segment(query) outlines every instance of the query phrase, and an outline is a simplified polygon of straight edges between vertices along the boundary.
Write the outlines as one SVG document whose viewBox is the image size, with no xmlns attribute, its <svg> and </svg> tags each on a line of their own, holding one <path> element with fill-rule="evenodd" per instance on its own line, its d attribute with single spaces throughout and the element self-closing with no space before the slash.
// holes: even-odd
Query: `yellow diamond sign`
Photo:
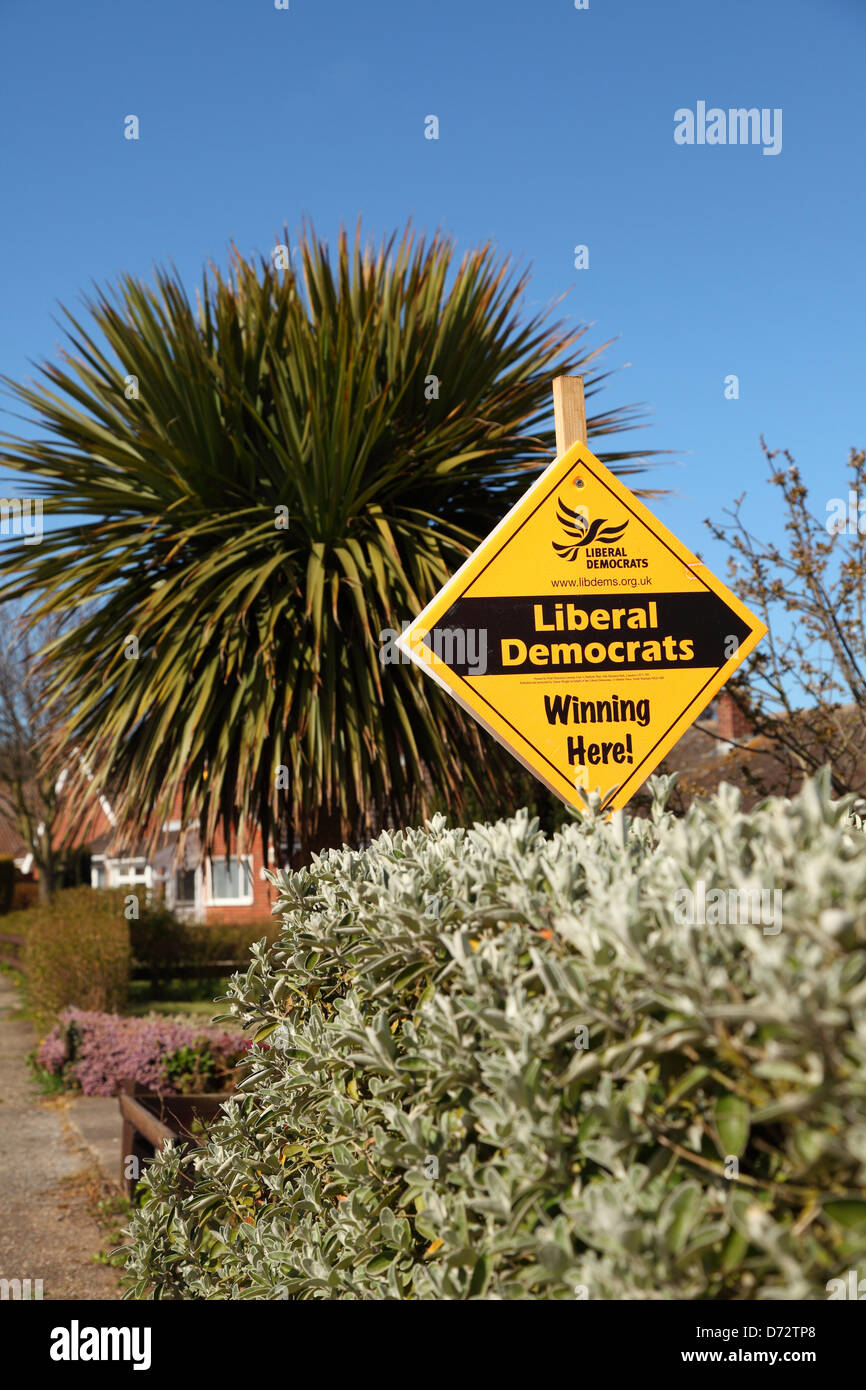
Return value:
<svg viewBox="0 0 866 1390">
<path fill-rule="evenodd" d="M 565 801 L 580 807 L 587 791 L 597 790 L 608 808 L 623 806 L 766 633 L 766 627 L 580 442 L 556 459 L 399 639 L 398 644 L 526 766 Z"/>
</svg>

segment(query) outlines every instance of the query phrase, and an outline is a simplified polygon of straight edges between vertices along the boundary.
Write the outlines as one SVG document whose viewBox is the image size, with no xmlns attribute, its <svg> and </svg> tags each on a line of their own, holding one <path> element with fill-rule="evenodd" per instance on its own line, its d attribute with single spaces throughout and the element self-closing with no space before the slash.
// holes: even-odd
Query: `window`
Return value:
<svg viewBox="0 0 866 1390">
<path fill-rule="evenodd" d="M 243 856 L 242 859 L 218 857 L 210 861 L 210 901 L 215 904 L 223 903 L 234 904 L 251 904 L 253 900 L 252 856 Z"/>
<path fill-rule="evenodd" d="M 176 906 L 194 906 L 196 901 L 196 875 L 195 868 L 178 870 L 175 875 L 174 892 L 174 901 Z"/>
<path fill-rule="evenodd" d="M 109 868 L 109 886 L 116 886 L 142 884 L 149 884 L 150 878 L 146 861 L 142 858 L 132 860 L 117 860 L 112 862 Z"/>
<path fill-rule="evenodd" d="M 101 889 L 106 887 L 106 871 L 104 862 L 98 862 L 92 861 L 91 866 L 91 887 Z"/>
</svg>

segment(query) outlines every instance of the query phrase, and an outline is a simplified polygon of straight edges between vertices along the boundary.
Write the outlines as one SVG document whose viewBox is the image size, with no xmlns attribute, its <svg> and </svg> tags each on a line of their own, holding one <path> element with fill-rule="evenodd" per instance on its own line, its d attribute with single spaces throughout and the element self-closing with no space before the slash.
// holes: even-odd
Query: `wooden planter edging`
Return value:
<svg viewBox="0 0 866 1390">
<path fill-rule="evenodd" d="M 207 1123 L 215 1118 L 231 1092 L 205 1093 L 190 1095 L 167 1096 L 136 1089 L 132 1083 L 126 1082 L 118 1094 L 122 1123 L 121 1162 L 120 1185 L 131 1199 L 144 1166 L 152 1160 L 157 1149 L 178 1142 L 186 1142 L 198 1147 L 202 1137 L 191 1129 L 195 1119 Z M 133 1177 L 126 1174 L 129 1158 L 135 1158 Z"/>
</svg>

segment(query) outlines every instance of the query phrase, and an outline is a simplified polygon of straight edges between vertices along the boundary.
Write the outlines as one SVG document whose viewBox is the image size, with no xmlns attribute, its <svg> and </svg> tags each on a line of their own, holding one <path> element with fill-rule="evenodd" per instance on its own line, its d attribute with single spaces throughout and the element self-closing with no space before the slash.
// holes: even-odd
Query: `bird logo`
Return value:
<svg viewBox="0 0 866 1390">
<path fill-rule="evenodd" d="M 572 510 L 558 497 L 558 506 L 557 519 L 567 536 L 571 538 L 566 544 L 552 543 L 554 549 L 563 559 L 573 562 L 581 549 L 595 542 L 611 545 L 620 540 L 628 524 L 628 520 L 617 526 L 608 526 L 606 518 L 600 518 L 590 521 L 586 509 Z"/>
</svg>

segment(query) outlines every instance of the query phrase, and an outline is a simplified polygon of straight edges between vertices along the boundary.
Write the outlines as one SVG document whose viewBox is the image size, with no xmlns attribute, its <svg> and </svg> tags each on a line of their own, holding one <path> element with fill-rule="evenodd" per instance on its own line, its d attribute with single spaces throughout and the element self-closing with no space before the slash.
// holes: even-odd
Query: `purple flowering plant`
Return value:
<svg viewBox="0 0 866 1390">
<path fill-rule="evenodd" d="M 166 1095 L 230 1089 L 235 1081 L 236 1071 L 250 1045 L 249 1039 L 210 1026 L 157 1017 L 139 1018 L 67 1007 L 60 1015 L 58 1022 L 36 1051 L 38 1064 L 54 1075 L 62 1076 L 68 1085 L 86 1095 L 115 1095 L 121 1082 L 130 1079 L 145 1088 Z"/>
</svg>

